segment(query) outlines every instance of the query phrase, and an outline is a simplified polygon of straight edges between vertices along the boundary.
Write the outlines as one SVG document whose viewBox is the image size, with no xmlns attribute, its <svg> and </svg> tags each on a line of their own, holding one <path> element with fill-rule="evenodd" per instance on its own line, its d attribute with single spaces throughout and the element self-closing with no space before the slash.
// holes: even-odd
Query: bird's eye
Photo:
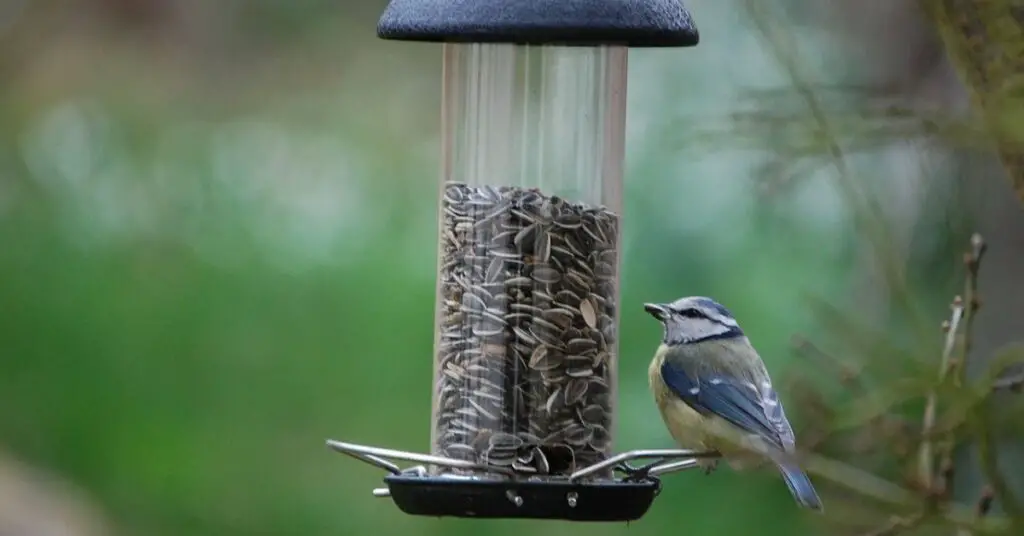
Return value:
<svg viewBox="0 0 1024 536">
<path fill-rule="evenodd" d="M 693 308 L 689 308 L 679 312 L 680 315 L 689 318 L 704 318 L 704 315 L 698 310 Z"/>
</svg>

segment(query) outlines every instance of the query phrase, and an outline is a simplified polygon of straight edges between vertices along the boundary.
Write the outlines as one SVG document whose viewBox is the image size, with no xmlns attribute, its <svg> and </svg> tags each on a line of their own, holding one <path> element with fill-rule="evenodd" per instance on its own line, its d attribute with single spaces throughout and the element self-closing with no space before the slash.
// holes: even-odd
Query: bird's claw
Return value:
<svg viewBox="0 0 1024 536">
<path fill-rule="evenodd" d="M 635 482 L 648 481 L 660 483 L 660 479 L 656 476 L 650 475 L 650 470 L 661 463 L 661 460 L 638 467 L 632 466 L 624 462 L 617 468 L 626 474 L 625 481 L 630 482 Z"/>
</svg>

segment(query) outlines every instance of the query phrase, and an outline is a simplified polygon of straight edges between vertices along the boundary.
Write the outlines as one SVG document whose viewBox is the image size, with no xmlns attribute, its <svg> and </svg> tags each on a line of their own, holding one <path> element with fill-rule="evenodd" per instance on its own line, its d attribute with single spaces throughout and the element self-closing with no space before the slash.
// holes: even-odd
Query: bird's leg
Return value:
<svg viewBox="0 0 1024 536">
<path fill-rule="evenodd" d="M 698 462 L 702 468 L 705 475 L 709 475 L 717 469 L 719 461 L 719 458 L 707 458 L 703 459 Z"/>
<path fill-rule="evenodd" d="M 626 474 L 625 481 L 640 481 L 644 480 L 657 481 L 661 479 L 649 474 L 652 469 L 665 463 L 672 458 L 659 458 L 652 462 L 638 467 L 630 465 L 628 462 L 622 462 L 614 468 Z M 695 457 L 697 465 L 707 475 L 714 471 L 717 467 L 721 456 L 718 451 L 706 451 Z"/>
</svg>

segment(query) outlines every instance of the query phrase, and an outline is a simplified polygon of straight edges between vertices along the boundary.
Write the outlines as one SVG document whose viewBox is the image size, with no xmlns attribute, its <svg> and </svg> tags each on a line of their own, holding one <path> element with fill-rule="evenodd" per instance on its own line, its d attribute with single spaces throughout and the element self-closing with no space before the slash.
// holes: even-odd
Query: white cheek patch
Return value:
<svg viewBox="0 0 1024 536">
<path fill-rule="evenodd" d="M 681 325 L 682 334 L 685 340 L 694 341 L 703 339 L 728 332 L 731 328 L 708 319 L 700 318 L 698 319 L 690 319 Z"/>
</svg>

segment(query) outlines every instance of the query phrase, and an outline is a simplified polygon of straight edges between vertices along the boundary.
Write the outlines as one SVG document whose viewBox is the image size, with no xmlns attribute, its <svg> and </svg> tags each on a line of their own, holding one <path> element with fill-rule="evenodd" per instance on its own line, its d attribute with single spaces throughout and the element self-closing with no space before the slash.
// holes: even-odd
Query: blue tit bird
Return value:
<svg viewBox="0 0 1024 536">
<path fill-rule="evenodd" d="M 745 465 L 744 453 L 750 453 L 714 430 L 725 430 L 746 441 L 756 442 L 760 451 L 777 465 L 792 495 L 801 506 L 821 511 L 822 504 L 809 478 L 793 460 L 795 436 L 761 358 L 729 311 L 711 298 L 695 296 L 682 298 L 668 304 L 645 303 L 645 310 L 661 322 L 664 329 L 663 339 L 649 367 L 650 386 L 663 419 L 673 439 L 684 449 L 718 453 L 735 469 Z M 717 467 L 717 458 L 700 458 L 698 462 L 707 474 Z"/>
</svg>

